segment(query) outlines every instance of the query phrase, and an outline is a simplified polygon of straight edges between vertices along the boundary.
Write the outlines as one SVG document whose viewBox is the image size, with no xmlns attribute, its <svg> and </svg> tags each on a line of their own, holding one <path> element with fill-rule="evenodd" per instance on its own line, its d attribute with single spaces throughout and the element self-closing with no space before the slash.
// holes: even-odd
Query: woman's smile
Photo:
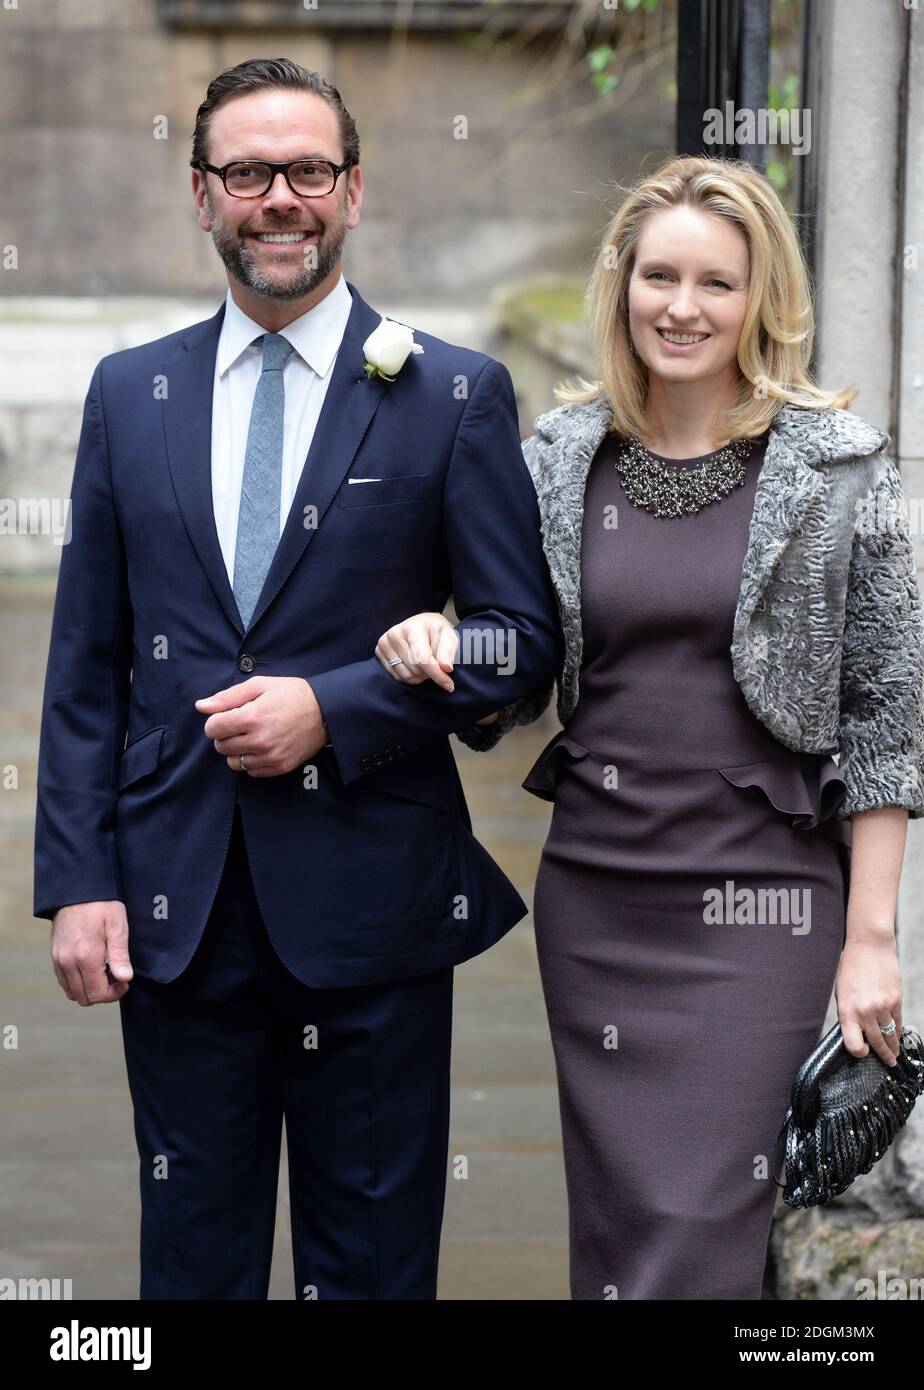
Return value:
<svg viewBox="0 0 924 1390">
<path fill-rule="evenodd" d="M 689 353 L 711 337 L 709 333 L 701 332 L 682 331 L 673 329 L 655 328 L 664 345 L 666 350 L 671 353 Z"/>
</svg>

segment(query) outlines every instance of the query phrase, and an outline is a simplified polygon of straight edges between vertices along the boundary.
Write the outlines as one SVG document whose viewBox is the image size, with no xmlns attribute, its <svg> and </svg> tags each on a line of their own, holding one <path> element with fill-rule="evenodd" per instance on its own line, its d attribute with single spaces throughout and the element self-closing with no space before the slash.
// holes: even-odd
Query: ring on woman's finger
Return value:
<svg viewBox="0 0 924 1390">
<path fill-rule="evenodd" d="M 880 1024 L 881 1031 L 884 1036 L 889 1036 L 896 1032 L 896 1024 L 894 1020 L 890 1017 L 886 1024 Z"/>
<path fill-rule="evenodd" d="M 387 664 L 390 666 L 394 666 L 399 664 L 403 664 L 403 659 L 399 657 L 395 657 L 387 660 Z"/>
</svg>

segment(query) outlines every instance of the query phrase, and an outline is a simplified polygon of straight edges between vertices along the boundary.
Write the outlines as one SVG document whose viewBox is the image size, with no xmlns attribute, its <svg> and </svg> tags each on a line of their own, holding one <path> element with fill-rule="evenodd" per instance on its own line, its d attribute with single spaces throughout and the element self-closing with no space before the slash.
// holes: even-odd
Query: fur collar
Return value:
<svg viewBox="0 0 924 1390">
<path fill-rule="evenodd" d="M 754 673 L 747 652 L 747 629 L 774 566 L 826 487 L 825 465 L 876 454 L 891 442 L 887 434 L 847 410 L 813 410 L 784 405 L 773 419 L 755 494 L 753 513 L 737 603 L 731 652 L 735 673 L 746 694 L 753 693 Z M 585 484 L 590 466 L 613 416 L 608 400 L 603 396 L 584 404 L 559 406 L 535 419 L 536 433 L 524 442 L 523 451 L 537 492 L 544 546 L 558 598 L 568 651 L 559 702 L 559 716 L 564 724 L 578 697 L 578 673 L 582 658 L 580 556 Z"/>
</svg>

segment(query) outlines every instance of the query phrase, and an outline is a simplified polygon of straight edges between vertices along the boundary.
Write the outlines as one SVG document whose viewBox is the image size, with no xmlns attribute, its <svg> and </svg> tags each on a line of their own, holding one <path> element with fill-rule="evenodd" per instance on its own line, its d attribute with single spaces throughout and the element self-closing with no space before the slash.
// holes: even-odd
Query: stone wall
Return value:
<svg viewBox="0 0 924 1390">
<path fill-rule="evenodd" d="M 672 77 L 672 53 L 611 98 L 600 99 L 580 58 L 555 67 L 548 36 L 510 45 L 501 34 L 495 48 L 463 29 L 411 29 L 396 38 L 383 28 L 331 27 L 297 4 L 272 9 L 301 18 L 297 25 L 263 28 L 165 27 L 157 0 L 13 0 L 17 8 L 0 7 L 0 121 L 4 129 L 5 196 L 0 244 L 18 248 L 19 269 L 1 272 L 5 295 L 194 295 L 220 292 L 225 277 L 208 235 L 195 225 L 188 163 L 195 112 L 213 75 L 249 56 L 289 56 L 333 80 L 358 124 L 366 188 L 361 225 L 350 236 L 350 270 L 367 297 L 483 299 L 500 280 L 524 270 L 569 268 L 587 257 L 601 221 L 599 199 L 606 180 L 634 175 L 641 162 L 673 147 L 673 108 L 658 86 Z"/>
<path fill-rule="evenodd" d="M 197 14 L 228 15 L 229 1 L 101 0 L 9 0 L 0 6 L 0 97 L 5 188 L 0 234 L 0 345 L 5 365 L 0 381 L 0 573 L 54 572 L 61 552 L 51 532 L 68 496 L 85 391 L 98 358 L 212 315 L 226 292 L 224 271 L 210 239 L 195 223 L 188 162 L 195 112 L 213 75 L 248 56 L 291 56 L 336 83 L 359 126 L 365 185 L 361 225 L 348 235 L 343 271 L 376 308 L 451 340 L 486 348 L 488 305 L 498 286 L 536 268 L 551 271 L 588 266 L 604 221 L 608 181 L 633 177 L 641 163 L 671 149 L 674 108 L 658 87 L 672 75 L 672 54 L 621 89 L 619 100 L 599 100 L 582 61 L 556 60 L 556 29 L 514 44 L 502 25 L 493 48 L 482 34 L 453 26 L 478 8 L 470 3 L 446 5 L 444 27 L 433 22 L 434 4 L 417 11 L 431 22 L 396 35 L 370 19 L 395 11 L 394 5 L 322 3 L 314 12 L 291 1 L 236 6 L 237 27 L 192 23 Z M 182 28 L 162 20 L 183 13 Z"/>
</svg>

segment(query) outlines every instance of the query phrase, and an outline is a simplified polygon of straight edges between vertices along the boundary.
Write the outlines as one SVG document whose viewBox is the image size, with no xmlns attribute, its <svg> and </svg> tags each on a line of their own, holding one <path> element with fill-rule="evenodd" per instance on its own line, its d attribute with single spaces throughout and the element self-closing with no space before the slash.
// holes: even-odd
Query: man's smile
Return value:
<svg viewBox="0 0 924 1390">
<path fill-rule="evenodd" d="M 317 231 L 302 230 L 279 233 L 280 232 L 259 232 L 246 234 L 247 239 L 256 241 L 260 244 L 276 246 L 293 246 L 300 245 L 318 236 Z"/>
</svg>

